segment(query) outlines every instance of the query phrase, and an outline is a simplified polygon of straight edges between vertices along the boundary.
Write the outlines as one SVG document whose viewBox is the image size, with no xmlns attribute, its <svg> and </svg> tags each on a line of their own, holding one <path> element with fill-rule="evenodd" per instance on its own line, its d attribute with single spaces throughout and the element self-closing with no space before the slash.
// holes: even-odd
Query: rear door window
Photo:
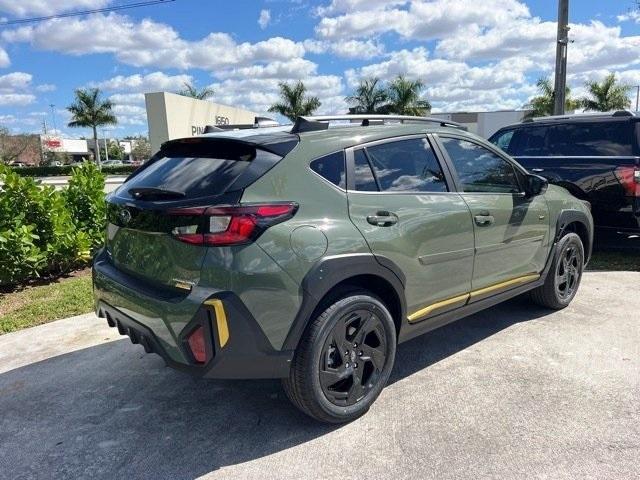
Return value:
<svg viewBox="0 0 640 480">
<path fill-rule="evenodd" d="M 381 190 L 391 192 L 447 192 L 447 186 L 444 174 L 430 145 L 426 138 L 415 138 L 411 139 L 390 142 L 367 147 L 366 151 L 378 182 Z"/>
<path fill-rule="evenodd" d="M 234 184 L 247 171 L 252 164 L 256 166 L 251 176 L 253 181 L 260 176 L 269 168 L 282 158 L 277 154 L 258 149 L 253 145 L 225 140 L 210 142 L 168 144 L 149 162 L 141 169 L 135 172 L 120 188 L 119 195 L 142 200 L 191 199 L 218 195 L 235 189 Z M 239 188 L 246 186 L 246 181 L 241 185 L 235 185 Z"/>
<path fill-rule="evenodd" d="M 509 153 L 518 156 L 571 156 L 586 157 L 609 156 L 633 156 L 634 123 L 626 121 L 608 121 L 606 122 L 580 122 L 549 125 L 518 129 L 512 141 L 513 149 Z"/>
</svg>

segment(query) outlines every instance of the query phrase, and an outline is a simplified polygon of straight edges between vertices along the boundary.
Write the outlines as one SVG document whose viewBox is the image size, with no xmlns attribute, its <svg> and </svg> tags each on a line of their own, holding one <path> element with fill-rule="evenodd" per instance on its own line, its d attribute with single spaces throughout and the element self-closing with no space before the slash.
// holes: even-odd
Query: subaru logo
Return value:
<svg viewBox="0 0 640 480">
<path fill-rule="evenodd" d="M 125 208 L 120 211 L 118 215 L 120 222 L 124 225 L 128 224 L 130 221 L 132 217 L 131 212 L 127 209 Z"/>
</svg>

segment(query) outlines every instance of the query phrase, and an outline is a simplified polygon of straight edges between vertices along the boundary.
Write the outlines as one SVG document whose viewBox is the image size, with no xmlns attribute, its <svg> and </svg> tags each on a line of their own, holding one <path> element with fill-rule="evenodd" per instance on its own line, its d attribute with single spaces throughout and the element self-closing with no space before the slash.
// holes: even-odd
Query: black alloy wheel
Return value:
<svg viewBox="0 0 640 480">
<path fill-rule="evenodd" d="M 583 263 L 582 254 L 578 246 L 574 243 L 568 243 L 562 252 L 556 266 L 555 277 L 555 285 L 558 297 L 564 300 L 572 297 L 578 285 L 582 273 Z"/>
<path fill-rule="evenodd" d="M 362 399 L 378 382 L 387 360 L 385 331 L 381 319 L 371 310 L 360 309 L 348 313 L 337 321 L 331 333 L 325 342 L 320 360 L 319 374 L 322 391 L 329 400 L 336 405 L 343 406 L 350 406 Z"/>
</svg>

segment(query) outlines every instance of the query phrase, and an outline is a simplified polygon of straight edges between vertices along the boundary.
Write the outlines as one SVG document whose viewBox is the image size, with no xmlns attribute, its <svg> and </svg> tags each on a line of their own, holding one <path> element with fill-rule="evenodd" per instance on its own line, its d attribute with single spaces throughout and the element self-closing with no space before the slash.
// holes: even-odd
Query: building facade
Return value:
<svg viewBox="0 0 640 480">
<path fill-rule="evenodd" d="M 199 135 L 203 133 L 207 125 L 217 125 L 221 126 L 242 124 L 246 125 L 253 124 L 258 114 L 244 109 L 191 98 L 167 92 L 146 93 L 145 95 L 150 145 L 154 153 L 159 150 L 161 145 L 168 140 Z"/>
</svg>

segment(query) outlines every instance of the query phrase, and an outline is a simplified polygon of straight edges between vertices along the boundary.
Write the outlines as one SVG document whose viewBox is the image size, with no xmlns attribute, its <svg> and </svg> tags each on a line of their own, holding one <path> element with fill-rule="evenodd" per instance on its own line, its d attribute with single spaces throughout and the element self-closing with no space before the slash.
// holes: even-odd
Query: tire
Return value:
<svg viewBox="0 0 640 480">
<path fill-rule="evenodd" d="M 283 380 L 283 387 L 290 401 L 304 413 L 319 421 L 332 424 L 349 422 L 366 413 L 386 384 L 393 367 L 396 349 L 396 329 L 391 315 L 383 303 L 366 291 L 356 291 L 335 302 L 310 321 L 294 356 L 289 377 Z"/>
<path fill-rule="evenodd" d="M 580 237 L 575 233 L 570 232 L 564 235 L 557 244 L 552 265 L 548 273 L 544 284 L 531 291 L 530 295 L 532 300 L 539 305 L 552 309 L 559 310 L 568 306 L 575 296 L 579 287 L 584 267 L 584 248 Z"/>
</svg>

